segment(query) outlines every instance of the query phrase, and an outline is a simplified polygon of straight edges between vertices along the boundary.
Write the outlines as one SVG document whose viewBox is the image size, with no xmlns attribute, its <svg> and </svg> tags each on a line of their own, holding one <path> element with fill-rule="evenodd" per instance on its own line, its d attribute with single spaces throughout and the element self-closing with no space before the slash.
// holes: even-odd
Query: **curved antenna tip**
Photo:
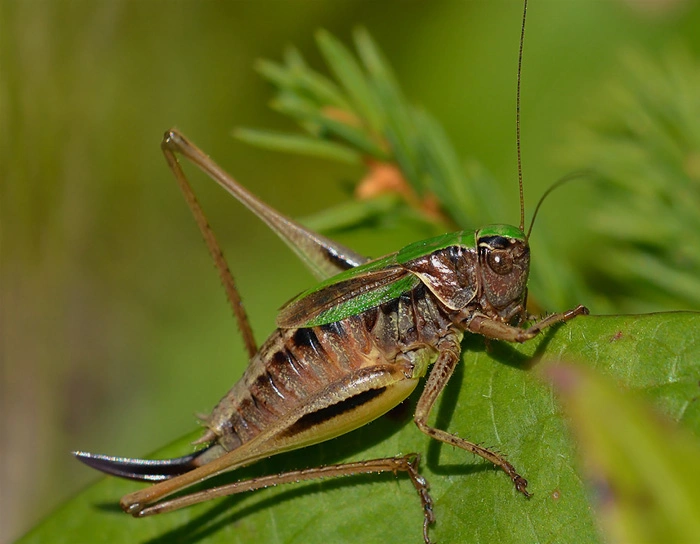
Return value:
<svg viewBox="0 0 700 544">
<path fill-rule="evenodd" d="M 526 237 L 529 240 L 536 219 L 541 206 L 546 198 L 556 189 L 562 185 L 572 180 L 587 177 L 591 177 L 596 173 L 592 170 L 583 170 L 581 171 L 573 172 L 564 176 L 553 183 L 543 194 L 540 198 L 535 208 Z"/>
</svg>

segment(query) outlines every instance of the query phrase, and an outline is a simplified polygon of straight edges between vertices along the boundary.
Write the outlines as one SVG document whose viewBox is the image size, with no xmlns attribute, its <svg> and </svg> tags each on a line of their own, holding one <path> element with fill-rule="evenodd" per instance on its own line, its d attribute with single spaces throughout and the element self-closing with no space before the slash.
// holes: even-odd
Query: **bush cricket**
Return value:
<svg viewBox="0 0 700 544">
<path fill-rule="evenodd" d="M 166 132 L 161 148 L 199 227 L 218 270 L 240 328 L 250 361 L 246 371 L 204 421 L 207 430 L 196 443 L 207 446 L 181 458 L 153 461 L 74 452 L 75 457 L 92 467 L 112 475 L 157 483 L 124 496 L 120 503 L 124 512 L 140 517 L 171 511 L 214 498 L 285 483 L 347 475 L 384 472 L 406 472 L 420 498 L 424 518 L 422 539 L 429 544 L 428 528 L 435 520 L 428 484 L 418 471 L 419 453 L 312 468 L 245 480 L 170 498 L 174 494 L 221 473 L 234 470 L 279 453 L 315 444 L 349 432 L 379 417 L 406 399 L 424 376 L 428 379 L 416 405 L 414 420 L 419 429 L 432 438 L 476 454 L 503 470 L 519 492 L 528 497 L 527 482 L 502 455 L 427 424 L 431 411 L 459 361 L 464 331 L 507 342 L 523 342 L 537 336 L 543 329 L 589 312 L 582 306 L 546 317 L 526 328 L 521 326 L 528 318 L 525 306 L 530 258 L 529 235 L 525 233 L 520 141 L 520 77 L 527 2 L 525 1 L 519 52 L 516 119 L 520 205 L 520 226 L 490 225 L 471 232 L 461 231 L 410 244 L 399 251 L 372 261 L 284 216 L 252 195 L 176 129 Z M 274 333 L 258 348 L 229 268 L 176 156 L 186 157 L 258 216 L 287 243 L 321 281 L 286 304 L 279 312 Z"/>
</svg>

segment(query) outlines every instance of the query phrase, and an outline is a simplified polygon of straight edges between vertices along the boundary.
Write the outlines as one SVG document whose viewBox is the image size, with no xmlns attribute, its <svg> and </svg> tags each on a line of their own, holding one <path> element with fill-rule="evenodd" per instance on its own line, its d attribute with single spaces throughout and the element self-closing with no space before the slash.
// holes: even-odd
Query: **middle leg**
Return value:
<svg viewBox="0 0 700 544">
<path fill-rule="evenodd" d="M 458 333 L 454 333 L 447 336 L 438 344 L 439 356 L 433 367 L 417 406 L 414 421 L 420 430 L 432 438 L 457 447 L 475 454 L 489 461 L 504 471 L 510 478 L 518 491 L 529 497 L 530 493 L 526 490 L 528 483 L 507 460 L 497 453 L 440 429 L 428 425 L 428 419 L 435 402 L 453 374 L 455 368 L 460 359 L 461 349 Z"/>
</svg>

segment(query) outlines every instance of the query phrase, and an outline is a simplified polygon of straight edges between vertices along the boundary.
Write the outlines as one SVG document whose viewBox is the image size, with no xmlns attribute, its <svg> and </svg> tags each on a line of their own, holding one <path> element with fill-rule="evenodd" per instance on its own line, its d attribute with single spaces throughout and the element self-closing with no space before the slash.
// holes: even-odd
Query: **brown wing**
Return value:
<svg viewBox="0 0 700 544">
<path fill-rule="evenodd" d="M 395 265 L 376 270 L 372 270 L 330 283 L 303 293 L 282 307 L 276 321 L 278 328 L 299 328 L 317 326 L 333 322 L 362 312 L 398 296 L 419 283 L 418 278 L 399 265 Z"/>
</svg>

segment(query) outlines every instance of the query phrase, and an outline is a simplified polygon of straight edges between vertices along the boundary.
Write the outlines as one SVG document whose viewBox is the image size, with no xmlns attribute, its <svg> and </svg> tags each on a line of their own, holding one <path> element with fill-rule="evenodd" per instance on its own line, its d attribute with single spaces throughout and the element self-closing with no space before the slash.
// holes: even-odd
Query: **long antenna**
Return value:
<svg viewBox="0 0 700 544">
<path fill-rule="evenodd" d="M 520 206 L 520 230 L 523 231 L 525 218 L 524 202 L 523 179 L 520 135 L 521 131 L 520 124 L 520 111 L 521 79 L 523 52 L 527 6 L 527 0 L 524 0 L 523 15 L 522 20 L 518 62 L 517 77 L 516 112 L 516 135 L 517 163 L 519 184 Z"/>
</svg>

